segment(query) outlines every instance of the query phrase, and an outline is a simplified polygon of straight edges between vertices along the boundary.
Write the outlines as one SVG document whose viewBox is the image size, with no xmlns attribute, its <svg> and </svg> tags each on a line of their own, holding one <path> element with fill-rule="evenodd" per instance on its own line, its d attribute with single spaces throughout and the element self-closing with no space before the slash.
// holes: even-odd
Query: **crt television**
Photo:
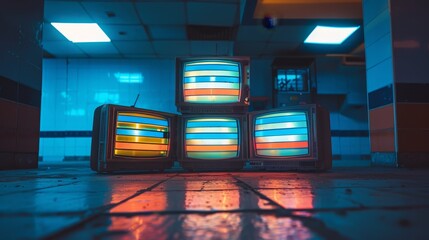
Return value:
<svg viewBox="0 0 429 240">
<path fill-rule="evenodd" d="M 249 113 L 249 162 L 251 167 L 268 170 L 327 170 L 331 168 L 332 162 L 332 157 L 329 112 L 323 108 L 313 104 L 273 109 Z"/>
<path fill-rule="evenodd" d="M 182 167 L 188 170 L 215 171 L 229 171 L 240 170 L 244 165 L 247 158 L 247 119 L 246 115 L 229 114 L 213 115 L 201 115 L 192 114 L 179 116 L 179 122 L 178 127 L 179 131 L 178 138 L 178 159 Z"/>
<path fill-rule="evenodd" d="M 96 108 L 94 115 L 90 163 L 92 170 L 99 172 L 133 171 L 150 170 L 163 170 L 171 167 L 175 158 L 176 147 L 175 143 L 176 123 L 177 116 L 173 114 L 132 107 L 121 106 L 117 105 L 106 104 Z"/>
<path fill-rule="evenodd" d="M 180 113 L 246 113 L 249 105 L 249 73 L 250 59 L 247 57 L 208 57 L 204 58 L 176 58 L 176 105 Z"/>
</svg>

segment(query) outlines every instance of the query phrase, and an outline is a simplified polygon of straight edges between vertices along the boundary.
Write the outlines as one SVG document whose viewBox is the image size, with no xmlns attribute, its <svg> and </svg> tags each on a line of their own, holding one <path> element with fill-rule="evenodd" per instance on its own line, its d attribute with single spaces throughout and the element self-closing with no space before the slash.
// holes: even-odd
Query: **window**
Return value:
<svg viewBox="0 0 429 240">
<path fill-rule="evenodd" d="M 278 69 L 277 72 L 275 87 L 279 92 L 308 92 L 309 90 L 309 73 L 308 69 Z"/>
</svg>

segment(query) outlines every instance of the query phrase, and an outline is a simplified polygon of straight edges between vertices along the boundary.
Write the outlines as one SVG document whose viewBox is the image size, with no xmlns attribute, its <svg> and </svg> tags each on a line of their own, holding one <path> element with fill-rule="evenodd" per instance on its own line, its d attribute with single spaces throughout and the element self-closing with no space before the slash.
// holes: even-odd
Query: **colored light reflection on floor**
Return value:
<svg viewBox="0 0 429 240">
<path fill-rule="evenodd" d="M 417 170 L 360 168 L 356 169 L 339 168 L 327 173 L 252 172 L 208 173 L 181 173 L 108 175 L 92 173 L 86 163 L 61 167 L 48 165 L 42 161 L 38 170 L 17 170 L 0 172 L 3 180 L 0 185 L 2 189 L 0 210 L 4 215 L 0 218 L 2 239 L 246 239 L 427 239 L 428 191 L 429 171 L 421 169 Z"/>
<path fill-rule="evenodd" d="M 166 223 L 164 218 L 158 215 L 152 215 L 148 216 L 138 216 L 130 218 L 118 217 L 111 217 L 111 224 L 108 228 L 109 233 L 117 233 L 112 235 L 105 239 L 168 239 L 169 231 L 169 227 Z"/>
<path fill-rule="evenodd" d="M 287 185 L 287 181 L 283 180 L 273 179 L 269 181 L 262 180 L 260 184 L 263 186 L 263 189 L 259 189 L 258 191 L 277 203 L 278 204 L 287 209 L 314 209 L 313 202 L 314 196 L 312 193 L 312 189 L 309 183 L 304 181 L 300 181 L 299 186 L 293 186 L 292 188 Z M 260 200 L 258 204 L 261 208 L 265 203 L 266 204 L 264 200 Z"/>
<path fill-rule="evenodd" d="M 239 239 L 242 229 L 242 220 L 240 214 L 218 213 L 219 214 L 203 215 L 199 215 L 195 214 L 189 215 L 184 216 L 182 227 L 185 231 L 183 232 L 185 239 Z"/>
<path fill-rule="evenodd" d="M 202 215 L 185 215 L 183 222 L 182 227 L 189 230 L 184 232 L 185 238 L 190 239 L 196 236 L 204 237 L 206 239 L 220 238 L 221 239 L 237 239 L 241 231 L 241 220 L 240 215 L 232 215 L 228 213 L 218 213 L 220 214 Z M 240 207 L 240 192 L 236 189 L 234 184 L 225 182 L 222 182 L 215 187 L 223 190 L 211 191 L 208 195 L 203 193 L 200 191 L 187 191 L 185 194 L 185 208 L 188 210 L 194 210 L 203 209 L 217 211 L 239 209 Z M 228 228 L 234 229 L 232 235 Z M 186 182 L 186 189 L 188 189 L 190 185 Z M 195 233 L 195 229 L 201 232 L 199 233 Z M 225 223 L 229 223 L 226 226 Z"/>
<path fill-rule="evenodd" d="M 167 192 L 151 192 L 150 194 L 140 195 L 136 197 L 131 201 L 126 201 L 125 203 L 121 204 L 115 208 L 110 211 L 111 213 L 126 212 L 128 213 L 133 212 L 144 212 L 161 211 L 166 210 L 168 206 L 167 197 Z M 114 193 L 112 199 L 115 199 L 115 195 Z"/>
<path fill-rule="evenodd" d="M 233 184 L 227 184 L 218 186 L 219 189 L 229 189 L 227 190 L 222 190 L 212 191 L 204 193 L 200 191 L 185 191 L 185 210 L 213 210 L 217 211 L 237 209 L 240 208 L 240 192 L 235 189 L 231 189 L 235 187 Z M 185 182 L 186 189 L 188 189 L 188 182 Z"/>
</svg>

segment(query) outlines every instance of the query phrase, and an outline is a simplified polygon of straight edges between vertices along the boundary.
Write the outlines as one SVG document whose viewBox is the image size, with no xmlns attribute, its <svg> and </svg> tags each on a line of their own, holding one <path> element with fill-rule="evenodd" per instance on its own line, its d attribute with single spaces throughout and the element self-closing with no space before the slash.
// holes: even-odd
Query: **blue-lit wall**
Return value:
<svg viewBox="0 0 429 240">
<path fill-rule="evenodd" d="M 44 59 L 43 66 L 41 123 L 40 155 L 44 161 L 54 161 L 88 159 L 90 152 L 90 132 L 92 128 L 93 114 L 96 107 L 105 103 L 109 103 L 129 106 L 133 104 L 138 93 L 141 95 L 135 107 L 145 108 L 167 112 L 176 113 L 175 100 L 175 59 L 159 60 L 155 59 L 141 60 L 90 60 L 76 59 L 72 60 L 58 59 Z"/>
<path fill-rule="evenodd" d="M 321 57 L 316 60 L 317 68 L 317 100 L 320 104 L 328 109 L 330 113 L 331 127 L 332 152 L 334 160 L 352 161 L 352 164 L 361 165 L 365 165 L 369 164 L 370 155 L 370 147 L 368 127 L 368 119 L 366 85 L 366 70 L 365 65 L 345 65 L 341 58 L 325 57 Z M 341 165 L 342 161 L 337 161 Z"/>
<path fill-rule="evenodd" d="M 141 94 L 136 106 L 168 112 L 176 113 L 175 100 L 175 59 L 119 60 L 45 59 L 43 63 L 43 74 L 42 99 L 40 153 L 44 161 L 54 161 L 88 159 L 90 152 L 90 134 L 94 109 L 104 103 L 113 103 L 123 105 L 132 105 L 137 94 Z M 331 114 L 332 144 L 334 159 L 360 160 L 367 158 L 369 153 L 368 124 L 366 102 L 365 66 L 343 66 L 339 58 L 322 58 L 317 60 L 318 101 L 329 110 Z M 270 109 L 272 96 L 271 68 L 272 58 L 251 59 L 251 96 L 266 97 L 270 101 L 266 104 Z M 117 73 L 127 74 L 132 73 L 130 81 L 138 81 L 136 75 L 141 74 L 142 78 L 140 83 L 121 83 Z"/>
</svg>

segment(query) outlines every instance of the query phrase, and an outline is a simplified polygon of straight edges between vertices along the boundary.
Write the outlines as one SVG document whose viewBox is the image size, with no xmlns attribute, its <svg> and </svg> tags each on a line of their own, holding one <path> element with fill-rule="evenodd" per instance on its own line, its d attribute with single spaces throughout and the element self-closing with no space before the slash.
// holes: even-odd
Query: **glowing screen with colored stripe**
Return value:
<svg viewBox="0 0 429 240">
<path fill-rule="evenodd" d="M 169 122 L 164 118 L 148 114 L 138 113 L 131 113 L 119 112 L 117 118 L 115 141 L 114 151 L 115 155 L 133 157 L 163 157 L 168 155 L 169 145 Z"/>
<path fill-rule="evenodd" d="M 224 159 L 237 157 L 239 153 L 239 136 L 238 123 L 236 119 L 228 118 L 199 118 L 186 121 L 185 140 L 185 149 L 188 157 L 200 159 Z"/>
<path fill-rule="evenodd" d="M 240 68 L 239 63 L 219 60 L 214 60 L 208 61 L 197 61 L 185 63 L 184 68 L 183 93 L 185 102 L 194 103 L 233 103 L 239 101 L 240 87 Z"/>
<path fill-rule="evenodd" d="M 254 134 L 255 140 L 256 154 L 261 156 L 280 157 L 287 157 L 309 154 L 309 135 L 307 114 L 304 112 L 281 112 L 279 113 L 268 114 L 257 117 L 255 121 L 255 130 Z"/>
</svg>

